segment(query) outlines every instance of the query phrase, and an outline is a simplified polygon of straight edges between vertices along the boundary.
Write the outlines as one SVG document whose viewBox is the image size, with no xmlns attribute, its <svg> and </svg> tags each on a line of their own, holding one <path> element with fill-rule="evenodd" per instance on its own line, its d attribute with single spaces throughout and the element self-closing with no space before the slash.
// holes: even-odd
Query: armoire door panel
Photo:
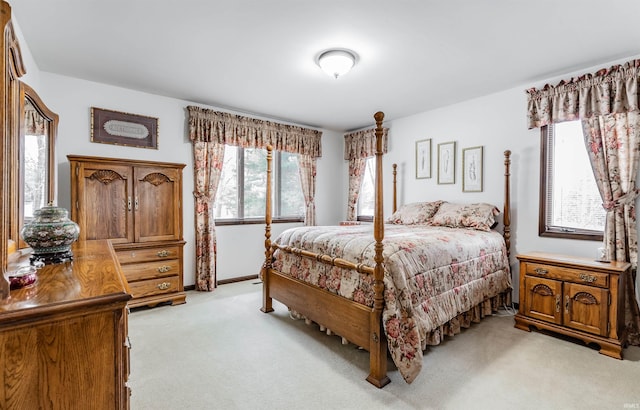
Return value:
<svg viewBox="0 0 640 410">
<path fill-rule="evenodd" d="M 115 243 L 133 242 L 133 221 L 131 168 L 127 167 L 113 166 L 107 168 L 98 166 L 93 167 L 87 164 L 80 171 L 84 182 L 78 186 L 79 200 L 84 206 L 78 208 L 79 219 L 83 228 L 80 232 L 80 239 L 88 240 L 101 239 L 110 239 Z"/>
<path fill-rule="evenodd" d="M 179 207 L 181 195 L 180 176 L 180 170 L 167 168 L 139 167 L 134 169 L 135 189 L 135 215 L 136 219 L 135 230 L 135 242 L 143 242 L 176 240 L 181 238 Z"/>
</svg>

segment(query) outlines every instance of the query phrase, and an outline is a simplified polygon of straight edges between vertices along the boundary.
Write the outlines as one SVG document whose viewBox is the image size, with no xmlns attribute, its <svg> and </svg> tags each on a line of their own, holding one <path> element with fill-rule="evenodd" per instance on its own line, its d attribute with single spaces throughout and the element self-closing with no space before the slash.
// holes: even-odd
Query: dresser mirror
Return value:
<svg viewBox="0 0 640 410">
<path fill-rule="evenodd" d="M 20 82 L 20 111 L 19 160 L 20 166 L 18 216 L 18 231 L 22 228 L 23 224 L 30 221 L 33 217 L 33 212 L 54 201 L 55 197 L 55 141 L 57 132 L 58 116 L 46 107 L 36 92 L 27 84 Z M 21 247 L 27 246 L 21 240 Z"/>
</svg>

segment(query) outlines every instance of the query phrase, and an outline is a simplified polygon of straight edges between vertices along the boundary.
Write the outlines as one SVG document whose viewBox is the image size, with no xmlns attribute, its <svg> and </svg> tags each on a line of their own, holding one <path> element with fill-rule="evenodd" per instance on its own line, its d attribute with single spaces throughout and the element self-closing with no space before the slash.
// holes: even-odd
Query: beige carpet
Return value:
<svg viewBox="0 0 640 410">
<path fill-rule="evenodd" d="M 285 307 L 275 302 L 275 312 L 268 314 L 260 312 L 262 287 L 253 280 L 220 286 L 214 293 L 188 292 L 187 304 L 135 310 L 130 314 L 129 331 L 132 344 L 130 385 L 132 389 L 131 409 L 387 409 L 611 409 L 640 408 L 640 348 L 632 347 L 624 350 L 625 360 L 621 361 L 604 356 L 589 347 L 536 332 L 524 332 L 513 327 L 513 317 L 493 316 L 426 352 L 421 373 L 411 385 L 405 384 L 391 361 L 389 367 L 390 384 L 380 391 L 365 381 L 368 371 L 368 354 L 350 345 L 343 346 L 339 337 L 323 334 L 318 328 L 290 318 Z"/>
</svg>

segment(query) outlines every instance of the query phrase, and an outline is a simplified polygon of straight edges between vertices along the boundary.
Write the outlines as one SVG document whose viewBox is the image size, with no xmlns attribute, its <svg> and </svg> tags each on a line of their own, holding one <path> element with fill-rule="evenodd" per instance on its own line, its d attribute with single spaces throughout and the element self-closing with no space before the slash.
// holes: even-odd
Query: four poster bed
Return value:
<svg viewBox="0 0 640 410">
<path fill-rule="evenodd" d="M 394 213 L 385 227 L 383 216 L 382 153 L 383 113 L 379 112 L 374 115 L 376 122 L 376 190 L 374 220 L 373 224 L 333 227 L 300 227 L 287 230 L 271 243 L 272 151 L 268 149 L 265 249 L 265 262 L 261 275 L 263 282 L 263 312 L 273 312 L 272 299 L 280 301 L 296 314 L 368 351 L 370 355 L 370 370 L 367 381 L 380 388 L 391 382 L 387 375 L 387 356 L 389 352 L 404 380 L 411 383 L 422 368 L 422 352 L 427 346 L 437 344 L 447 335 L 452 335 L 496 310 L 502 305 L 511 303 L 511 281 L 509 265 L 510 225 L 510 196 L 509 185 L 510 151 L 505 151 L 505 190 L 502 235 L 494 230 L 497 209 L 490 204 L 473 204 L 472 209 L 442 201 L 406 205 L 396 211 L 396 188 L 394 168 Z M 416 216 L 428 217 L 429 225 L 416 220 Z"/>
</svg>

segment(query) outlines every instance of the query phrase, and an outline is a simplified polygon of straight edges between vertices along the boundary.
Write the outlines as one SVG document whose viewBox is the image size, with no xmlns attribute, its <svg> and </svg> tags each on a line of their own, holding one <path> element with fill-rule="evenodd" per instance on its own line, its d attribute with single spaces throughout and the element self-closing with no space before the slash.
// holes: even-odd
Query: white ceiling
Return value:
<svg viewBox="0 0 640 410">
<path fill-rule="evenodd" d="M 13 12 L 40 70 L 306 125 L 340 131 L 358 129 L 373 123 L 372 114 L 381 109 L 390 120 L 519 86 L 525 89 L 547 78 L 640 54 L 640 1 L 632 0 L 229 0 L 10 0 Z M 314 63 L 319 52 L 335 47 L 353 49 L 360 57 L 352 72 L 336 80 L 324 74 Z"/>
</svg>

